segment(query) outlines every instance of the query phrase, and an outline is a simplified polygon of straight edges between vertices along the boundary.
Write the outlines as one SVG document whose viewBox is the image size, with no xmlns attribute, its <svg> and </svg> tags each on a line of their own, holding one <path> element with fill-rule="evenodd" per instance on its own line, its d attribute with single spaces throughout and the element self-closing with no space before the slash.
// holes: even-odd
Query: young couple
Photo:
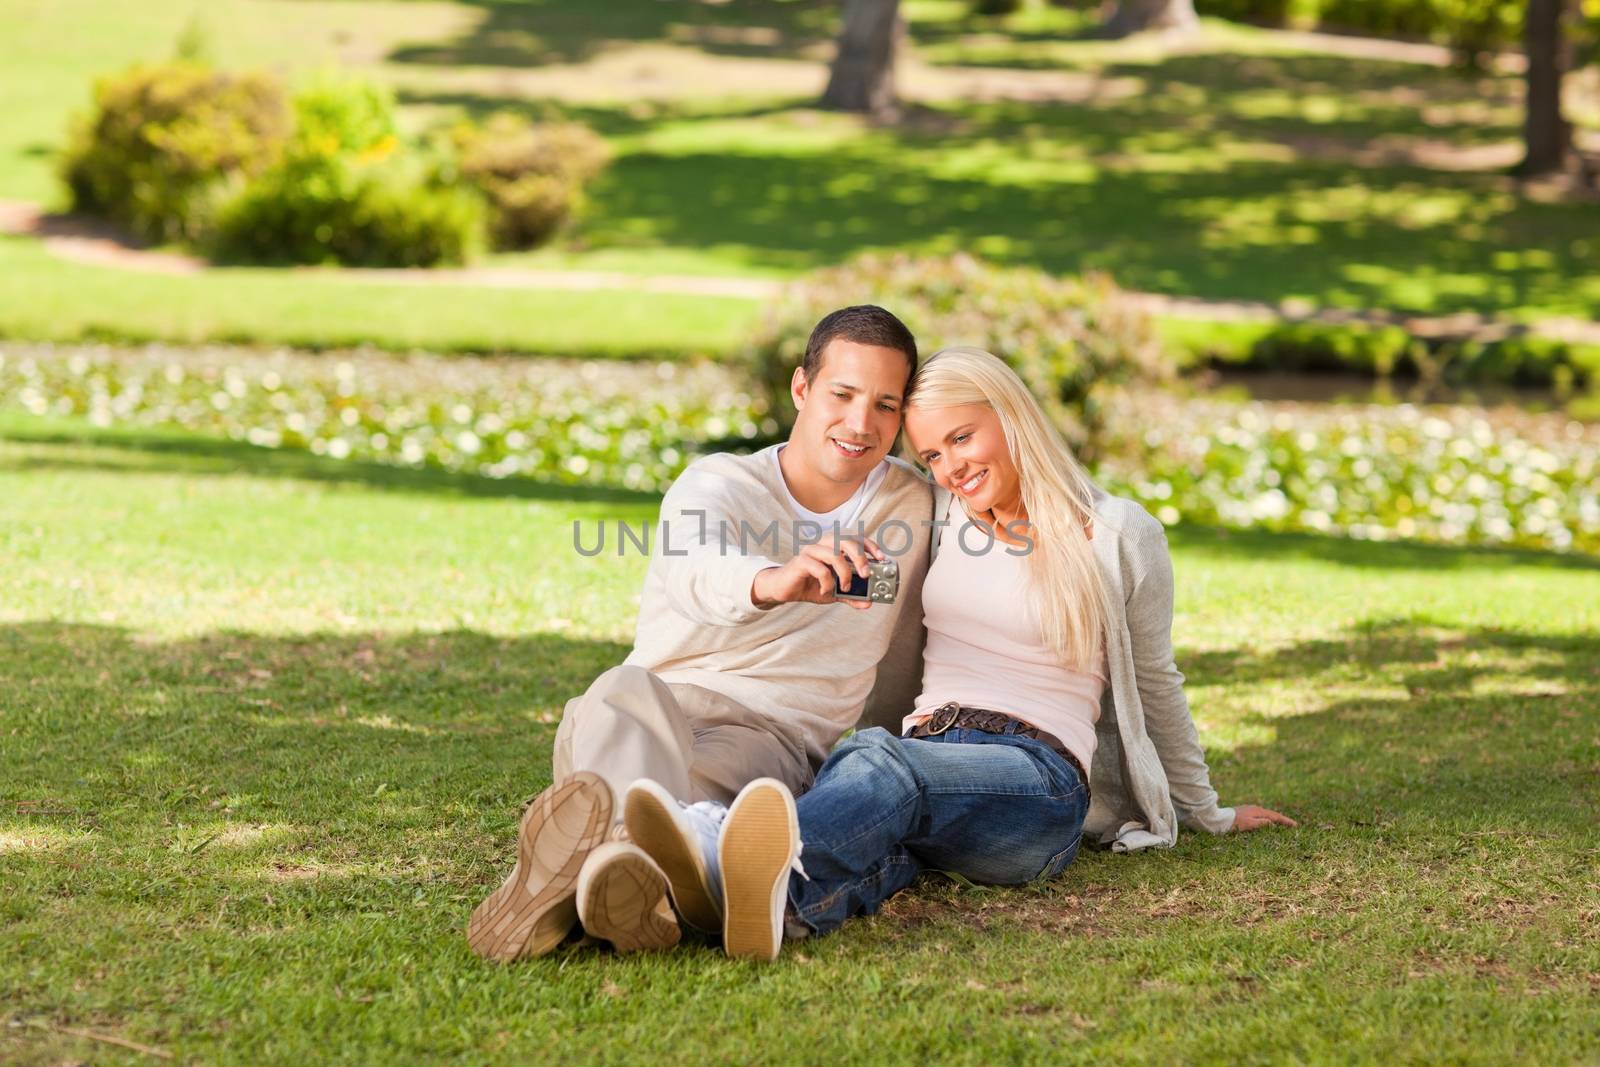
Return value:
<svg viewBox="0 0 1600 1067">
<path fill-rule="evenodd" d="M 977 883 L 1016 884 L 1059 874 L 1075 857 L 1083 833 L 1120 851 L 1176 842 L 1178 822 L 1214 833 L 1295 822 L 1263 807 L 1220 808 L 1172 657 L 1172 570 L 1161 525 L 1135 502 L 1106 495 L 1090 481 L 1020 380 L 994 355 L 963 347 L 938 352 L 919 368 L 915 339 L 895 316 L 875 306 L 837 310 L 818 323 L 790 388 L 799 414 L 787 442 L 749 456 L 713 455 L 693 463 L 668 491 L 641 601 L 634 651 L 567 706 L 555 739 L 554 782 L 525 812 L 512 875 L 473 911 L 467 937 L 477 953 L 500 961 L 550 952 L 578 925 L 622 951 L 671 948 L 686 925 L 721 939 L 728 955 L 775 959 L 785 938 L 824 934 L 855 914 L 870 914 L 925 869 L 955 872 Z M 837 599 L 834 590 L 886 553 L 873 537 L 807 543 L 808 530 L 877 531 L 894 524 L 900 595 L 890 604 Z M 934 479 L 889 455 L 903 424 L 910 449 Z M 752 553 L 746 530 L 766 537 Z"/>
</svg>

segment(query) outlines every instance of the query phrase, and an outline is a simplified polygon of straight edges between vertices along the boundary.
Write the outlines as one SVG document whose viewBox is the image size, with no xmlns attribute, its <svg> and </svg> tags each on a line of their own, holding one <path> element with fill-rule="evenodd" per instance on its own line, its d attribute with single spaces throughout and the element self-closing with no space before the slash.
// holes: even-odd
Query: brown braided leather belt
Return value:
<svg viewBox="0 0 1600 1067">
<path fill-rule="evenodd" d="M 923 738 L 942 734 L 951 729 L 972 729 L 995 734 L 1006 734 L 1009 727 L 1015 724 L 1020 728 L 1009 731 L 1009 736 L 1018 736 L 1038 740 L 1057 753 L 1073 767 L 1084 787 L 1086 798 L 1089 794 L 1089 778 L 1077 757 L 1056 737 L 1003 712 L 964 706 L 952 701 L 941 706 L 927 719 L 915 725 L 905 736 L 911 738 Z"/>
</svg>

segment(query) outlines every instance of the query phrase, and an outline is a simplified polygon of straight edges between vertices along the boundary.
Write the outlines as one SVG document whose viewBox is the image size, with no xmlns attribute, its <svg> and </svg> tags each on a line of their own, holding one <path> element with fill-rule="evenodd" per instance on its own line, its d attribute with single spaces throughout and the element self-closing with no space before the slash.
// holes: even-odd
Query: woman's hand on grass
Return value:
<svg viewBox="0 0 1600 1067">
<path fill-rule="evenodd" d="M 1299 825 L 1294 819 L 1270 809 L 1254 805 L 1241 805 L 1236 807 L 1233 827 L 1235 831 L 1245 832 L 1252 831 L 1274 824 L 1292 827 Z"/>
</svg>

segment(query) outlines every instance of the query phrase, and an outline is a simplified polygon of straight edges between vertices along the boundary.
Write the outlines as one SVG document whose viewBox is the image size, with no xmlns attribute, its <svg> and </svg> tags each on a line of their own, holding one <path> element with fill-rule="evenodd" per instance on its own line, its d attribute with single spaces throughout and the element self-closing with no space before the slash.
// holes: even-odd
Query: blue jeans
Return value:
<svg viewBox="0 0 1600 1067">
<path fill-rule="evenodd" d="M 789 893 L 793 914 L 814 933 L 827 933 L 855 914 L 873 914 L 885 900 L 910 884 L 923 869 L 953 872 L 979 884 L 1018 884 L 1057 875 L 1071 863 L 1078 850 L 1088 803 L 1087 790 L 1073 766 L 1042 742 L 1029 738 L 958 728 L 924 739 L 902 739 L 878 727 L 855 734 L 835 750 L 818 774 L 814 787 L 796 801 L 806 877 L 791 875 Z"/>
</svg>

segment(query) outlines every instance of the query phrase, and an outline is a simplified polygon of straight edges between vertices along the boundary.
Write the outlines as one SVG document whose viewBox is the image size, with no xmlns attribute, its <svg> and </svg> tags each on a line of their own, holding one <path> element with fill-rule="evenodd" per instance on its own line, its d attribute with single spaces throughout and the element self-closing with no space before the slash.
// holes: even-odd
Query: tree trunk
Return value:
<svg viewBox="0 0 1600 1067">
<path fill-rule="evenodd" d="M 1189 32 L 1198 29 L 1199 24 L 1192 0 L 1121 0 L 1103 29 L 1103 36 L 1117 38 L 1149 30 L 1160 30 L 1172 32 Z"/>
<path fill-rule="evenodd" d="M 1571 49 L 1563 31 L 1569 0 L 1528 0 L 1524 37 L 1527 58 L 1526 101 L 1524 132 L 1526 156 L 1517 169 L 1522 175 L 1535 176 L 1566 170 L 1572 154 L 1572 130 L 1562 112 L 1562 82 L 1571 62 Z"/>
<path fill-rule="evenodd" d="M 829 81 L 822 98 L 822 106 L 830 109 L 865 113 L 882 118 L 893 117 L 898 108 L 894 74 L 896 53 L 904 28 L 899 11 L 899 0 L 845 0 L 837 53 L 831 69 Z"/>
</svg>

